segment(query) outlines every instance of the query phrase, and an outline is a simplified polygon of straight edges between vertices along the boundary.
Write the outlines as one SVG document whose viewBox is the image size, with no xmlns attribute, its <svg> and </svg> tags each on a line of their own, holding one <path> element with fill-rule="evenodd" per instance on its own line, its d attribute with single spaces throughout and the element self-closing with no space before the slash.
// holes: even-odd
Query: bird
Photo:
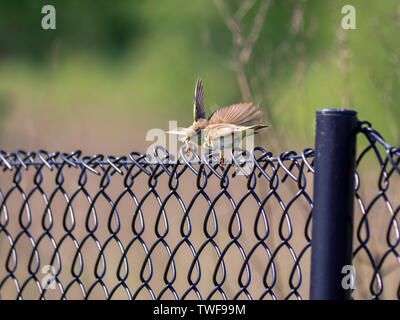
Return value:
<svg viewBox="0 0 400 320">
<path fill-rule="evenodd" d="M 186 144 L 186 153 L 190 152 L 189 141 L 193 141 L 204 148 L 210 150 L 219 150 L 220 162 L 224 166 L 223 150 L 229 148 L 239 145 L 243 138 L 251 134 L 255 134 L 260 130 L 270 126 L 261 123 L 262 113 L 259 107 L 251 102 L 244 102 L 230 105 L 215 110 L 207 119 L 204 107 L 204 91 L 202 81 L 199 77 L 196 82 L 193 103 L 194 103 L 193 112 L 193 117 L 194 121 L 192 125 L 186 128 L 179 128 L 166 132 L 170 134 L 176 134 L 180 136 L 180 140 Z"/>
</svg>

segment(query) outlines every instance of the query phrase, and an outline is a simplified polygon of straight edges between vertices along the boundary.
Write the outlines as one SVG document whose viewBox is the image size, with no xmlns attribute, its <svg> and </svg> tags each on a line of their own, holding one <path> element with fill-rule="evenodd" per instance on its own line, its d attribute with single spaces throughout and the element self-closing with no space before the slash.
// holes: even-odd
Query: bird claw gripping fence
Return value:
<svg viewBox="0 0 400 320">
<path fill-rule="evenodd" d="M 299 153 L 288 151 L 275 157 L 263 148 L 257 147 L 250 151 L 233 150 L 233 162 L 223 166 L 213 160 L 215 155 L 206 153 L 202 158 L 196 154 L 189 160 L 181 148 L 179 161 L 174 161 L 165 148 L 155 147 L 153 160 L 137 151 L 121 157 L 97 155 L 85 157 L 80 150 L 70 153 L 40 151 L 34 152 L 0 152 L 0 299 L 302 299 L 327 297 L 326 292 L 334 292 L 319 277 L 326 272 L 324 260 L 340 256 L 343 249 L 331 244 L 332 240 L 317 232 L 330 217 L 314 199 L 329 199 L 329 194 L 315 193 L 314 185 L 323 161 L 318 158 L 321 148 L 317 140 L 316 149 L 308 148 Z M 353 253 L 344 260 L 354 266 L 356 286 L 350 292 L 355 299 L 371 298 L 375 299 L 400 298 L 400 270 L 398 214 L 400 210 L 400 148 L 390 147 L 368 122 L 357 122 L 356 134 L 361 148 L 354 160 L 355 168 L 351 176 L 351 209 L 354 213 L 350 231 L 344 228 L 335 236 L 351 239 L 347 249 Z M 347 189 L 334 183 L 336 171 L 327 183 L 330 188 Z M 326 248 L 323 253 L 313 241 L 314 233 Z M 330 168 L 323 168 L 324 174 L 330 173 Z"/>
</svg>

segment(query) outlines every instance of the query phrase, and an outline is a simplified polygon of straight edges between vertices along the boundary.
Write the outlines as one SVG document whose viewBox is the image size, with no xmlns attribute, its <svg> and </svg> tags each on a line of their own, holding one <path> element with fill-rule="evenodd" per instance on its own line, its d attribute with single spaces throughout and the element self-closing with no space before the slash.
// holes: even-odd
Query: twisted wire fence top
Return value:
<svg viewBox="0 0 400 320">
<path fill-rule="evenodd" d="M 206 154 L 202 160 L 198 157 L 190 161 L 183 157 L 177 162 L 173 162 L 165 149 L 158 147 L 154 150 L 155 161 L 149 161 L 147 156 L 133 151 L 128 157 L 82 156 L 81 152 L 66 153 L 30 152 L 18 151 L 14 153 L 0 152 L 2 170 L 0 220 L 0 242 L 1 248 L 0 290 L 1 298 L 50 298 L 207 299 L 227 299 L 300 298 L 307 293 L 309 263 L 311 198 L 309 194 L 306 175 L 312 175 L 313 150 L 307 148 L 300 154 L 290 151 L 276 157 L 262 148 L 256 148 L 250 152 L 237 151 L 232 163 L 222 166 L 212 161 L 212 154 Z"/>
<path fill-rule="evenodd" d="M 216 155 L 205 153 L 202 158 L 194 153 L 189 160 L 182 148 L 177 162 L 163 147 L 155 147 L 152 160 L 137 151 L 121 157 L 97 155 L 85 157 L 80 150 L 70 153 L 38 151 L 8 153 L 0 150 L 0 299 L 261 299 L 308 299 L 311 245 L 311 222 L 314 150 L 306 149 L 299 154 L 291 150 L 276 157 L 258 146 L 251 151 L 233 150 L 232 162 L 223 166 L 215 161 Z M 393 148 L 366 122 L 360 122 L 358 143 L 361 148 L 357 157 L 354 233 L 354 263 L 356 271 L 356 287 L 353 298 L 400 298 L 400 271 L 398 214 L 400 209 L 400 189 L 399 148 Z"/>
<path fill-rule="evenodd" d="M 355 189 L 356 187 L 356 215 L 354 229 L 354 262 L 357 274 L 356 293 L 358 298 L 387 299 L 400 299 L 400 262 L 399 247 L 400 237 L 399 222 L 400 200 L 400 147 L 391 147 L 376 130 L 372 128 L 370 123 L 366 121 L 361 121 L 359 130 L 361 135 L 359 142 L 362 147 L 358 154 L 356 162 L 357 168 Z"/>
</svg>

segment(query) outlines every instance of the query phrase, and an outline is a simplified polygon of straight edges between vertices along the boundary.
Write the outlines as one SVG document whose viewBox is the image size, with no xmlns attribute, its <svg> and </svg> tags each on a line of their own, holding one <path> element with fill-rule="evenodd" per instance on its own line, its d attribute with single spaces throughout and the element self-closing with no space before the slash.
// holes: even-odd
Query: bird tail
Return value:
<svg viewBox="0 0 400 320">
<path fill-rule="evenodd" d="M 250 129 L 251 129 L 255 131 L 267 128 L 269 127 L 268 125 L 260 124 L 255 124 L 257 125 L 253 125 L 247 128 Z"/>
<path fill-rule="evenodd" d="M 260 124 L 255 124 L 257 125 L 247 126 L 249 127 L 244 127 L 244 130 L 242 132 L 242 137 L 244 138 L 246 136 L 251 135 L 255 134 L 254 135 L 258 133 L 258 130 L 264 129 L 269 127 L 268 125 Z M 248 131 L 251 130 L 253 131 Z"/>
</svg>

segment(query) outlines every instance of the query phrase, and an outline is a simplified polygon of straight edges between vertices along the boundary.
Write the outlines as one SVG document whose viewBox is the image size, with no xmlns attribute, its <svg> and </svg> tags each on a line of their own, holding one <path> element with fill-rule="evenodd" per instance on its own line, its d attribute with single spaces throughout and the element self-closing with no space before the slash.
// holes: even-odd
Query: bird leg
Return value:
<svg viewBox="0 0 400 320">
<path fill-rule="evenodd" d="M 234 149 L 232 145 L 231 153 L 232 159 L 231 158 L 233 167 L 235 167 L 236 163 L 234 160 L 234 156 L 235 158 L 234 153 Z"/>
<path fill-rule="evenodd" d="M 219 153 L 220 153 L 220 163 L 223 167 L 224 165 L 224 159 L 221 149 Z"/>
<path fill-rule="evenodd" d="M 184 142 L 185 142 L 186 146 L 186 150 L 185 150 L 186 152 L 187 157 L 190 153 L 190 144 L 189 146 L 188 142 L 190 139 L 191 138 L 187 137 Z"/>
</svg>

